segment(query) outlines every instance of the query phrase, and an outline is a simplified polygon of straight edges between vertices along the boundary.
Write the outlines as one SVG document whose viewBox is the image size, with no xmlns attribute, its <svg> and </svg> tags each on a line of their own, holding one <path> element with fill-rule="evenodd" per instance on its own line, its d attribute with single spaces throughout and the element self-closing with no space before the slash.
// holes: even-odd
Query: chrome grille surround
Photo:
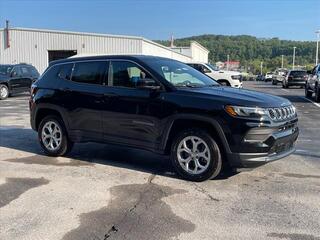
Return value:
<svg viewBox="0 0 320 240">
<path fill-rule="evenodd" d="M 281 121 L 285 121 L 290 119 L 296 116 L 296 114 L 295 107 L 291 105 L 289 106 L 277 108 L 268 108 L 267 111 L 269 116 L 272 120 L 277 122 Z"/>
</svg>

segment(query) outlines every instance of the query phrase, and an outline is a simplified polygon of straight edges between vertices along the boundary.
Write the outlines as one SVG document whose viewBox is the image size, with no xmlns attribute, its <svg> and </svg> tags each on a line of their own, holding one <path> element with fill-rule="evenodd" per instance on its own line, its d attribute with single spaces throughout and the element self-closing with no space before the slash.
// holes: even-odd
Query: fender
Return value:
<svg viewBox="0 0 320 240">
<path fill-rule="evenodd" d="M 227 153 L 231 153 L 231 151 L 228 143 L 224 133 L 218 121 L 212 117 L 201 115 L 193 114 L 189 114 L 185 113 L 187 114 L 176 114 L 172 116 L 169 118 L 165 127 L 163 136 L 159 146 L 161 151 L 164 151 L 168 140 L 171 129 L 175 121 L 180 120 L 193 120 L 202 121 L 212 125 L 218 134 L 218 136 L 222 142 L 223 143 L 223 147 L 226 152 Z"/>
<path fill-rule="evenodd" d="M 34 119 L 32 121 L 34 122 L 34 126 L 35 124 L 37 115 L 39 110 L 46 109 L 54 110 L 58 112 L 60 114 L 65 125 L 66 130 L 69 132 L 69 121 L 67 120 L 66 113 L 64 109 L 53 104 L 47 103 L 38 103 L 37 106 L 36 110 L 35 108 Z"/>
</svg>

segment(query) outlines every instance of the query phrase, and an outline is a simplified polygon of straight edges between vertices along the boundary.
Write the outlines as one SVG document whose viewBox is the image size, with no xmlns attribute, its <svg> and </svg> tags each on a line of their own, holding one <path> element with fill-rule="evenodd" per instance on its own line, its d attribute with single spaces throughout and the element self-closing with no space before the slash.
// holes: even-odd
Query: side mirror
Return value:
<svg viewBox="0 0 320 240">
<path fill-rule="evenodd" d="M 312 72 L 313 71 L 309 70 L 308 69 L 307 74 L 312 74 Z"/>
<path fill-rule="evenodd" d="M 147 89 L 156 90 L 160 89 L 160 85 L 154 80 L 150 78 L 145 78 L 143 79 L 139 79 L 136 84 L 136 87 L 142 89 Z"/>
</svg>

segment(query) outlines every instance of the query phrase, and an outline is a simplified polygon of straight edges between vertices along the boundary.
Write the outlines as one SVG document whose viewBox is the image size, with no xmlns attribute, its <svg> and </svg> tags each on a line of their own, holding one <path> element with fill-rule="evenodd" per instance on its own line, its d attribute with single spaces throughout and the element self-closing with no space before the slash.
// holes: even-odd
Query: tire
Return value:
<svg viewBox="0 0 320 240">
<path fill-rule="evenodd" d="M 9 97 L 9 93 L 10 95 L 8 87 L 5 85 L 1 84 L 0 87 L 0 100 L 3 100 Z"/>
<path fill-rule="evenodd" d="M 198 182 L 203 181 L 217 177 L 220 173 L 222 169 L 222 161 L 221 152 L 219 146 L 212 136 L 202 129 L 193 128 L 181 131 L 174 139 L 171 148 L 171 161 L 177 173 L 182 177 L 187 180 L 194 181 Z M 192 139 L 197 143 L 196 150 L 198 151 L 192 151 L 196 148 L 191 149 L 193 145 Z M 188 159 L 188 168 L 186 163 L 180 162 L 184 159 Z M 196 167 L 196 163 L 202 166 L 202 170 L 200 167 Z M 184 146 L 185 141 L 188 148 L 182 147 Z M 199 155 L 203 152 L 203 157 Z M 182 148 L 185 149 L 181 151 Z M 187 149 L 189 153 L 185 150 Z M 197 172 L 193 172 L 196 170 Z M 207 159 L 206 161 L 205 156 Z"/>
<path fill-rule="evenodd" d="M 305 86 L 305 97 L 310 98 L 312 97 L 312 92 L 309 91 L 309 88 L 307 84 Z"/>
<path fill-rule="evenodd" d="M 42 119 L 38 129 L 38 138 L 41 146 L 46 154 L 50 156 L 56 156 L 54 157 L 66 155 L 72 149 L 73 145 L 73 144 L 68 138 L 66 130 L 63 121 L 58 117 L 54 115 L 49 115 Z M 45 138 L 44 136 L 44 132 L 48 135 L 52 134 L 48 131 L 48 128 L 55 128 L 52 126 L 57 126 L 58 131 L 53 135 L 50 136 L 52 137 Z M 50 140 L 53 136 L 57 137 L 56 138 L 56 139 L 60 139 L 60 141 L 56 141 Z M 52 141 L 52 146 L 48 145 L 49 142 Z"/>
<path fill-rule="evenodd" d="M 316 102 L 320 102 L 320 90 L 319 86 L 316 86 L 315 91 L 315 100 Z"/>
<path fill-rule="evenodd" d="M 273 80 L 272 81 L 272 85 L 277 85 L 277 81 Z"/>
</svg>

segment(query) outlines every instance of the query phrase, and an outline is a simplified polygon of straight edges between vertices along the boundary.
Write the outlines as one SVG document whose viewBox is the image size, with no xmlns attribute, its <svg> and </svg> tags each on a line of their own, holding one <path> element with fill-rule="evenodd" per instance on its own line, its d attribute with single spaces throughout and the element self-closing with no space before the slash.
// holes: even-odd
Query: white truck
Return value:
<svg viewBox="0 0 320 240">
<path fill-rule="evenodd" d="M 242 88 L 242 77 L 240 73 L 241 72 L 234 71 L 230 71 L 220 70 L 217 68 L 209 64 L 203 63 L 186 63 L 190 66 L 207 75 L 221 84 L 226 86 L 230 86 L 236 88 Z"/>
</svg>

